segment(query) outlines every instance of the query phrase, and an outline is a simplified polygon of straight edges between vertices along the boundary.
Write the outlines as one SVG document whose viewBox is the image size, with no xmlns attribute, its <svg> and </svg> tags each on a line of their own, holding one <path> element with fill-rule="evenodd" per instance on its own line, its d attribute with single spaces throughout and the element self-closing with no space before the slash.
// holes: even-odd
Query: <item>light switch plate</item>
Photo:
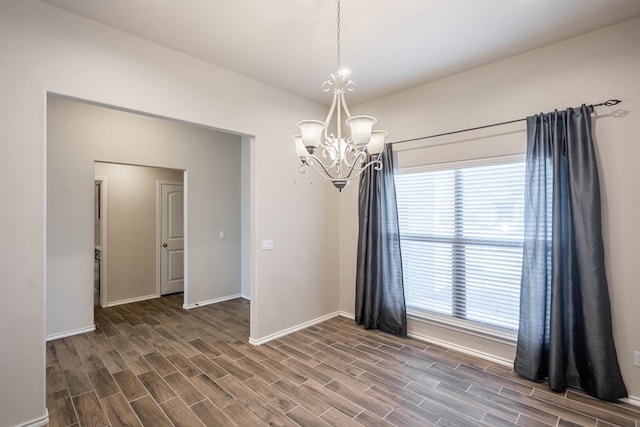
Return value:
<svg viewBox="0 0 640 427">
<path fill-rule="evenodd" d="M 266 240 L 262 240 L 262 244 L 261 247 L 262 251 L 268 251 L 273 250 L 274 245 L 273 244 L 273 240 L 271 239 L 264 239 Z"/>
</svg>

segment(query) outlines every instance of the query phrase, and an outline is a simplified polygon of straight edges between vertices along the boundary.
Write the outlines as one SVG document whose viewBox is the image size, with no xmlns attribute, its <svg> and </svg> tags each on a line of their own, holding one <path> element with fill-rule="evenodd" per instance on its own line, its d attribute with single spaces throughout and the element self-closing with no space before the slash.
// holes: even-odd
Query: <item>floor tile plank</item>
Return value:
<svg viewBox="0 0 640 427">
<path fill-rule="evenodd" d="M 298 388 L 304 391 L 328 404 L 331 409 L 335 409 L 343 413 L 349 417 L 352 418 L 359 414 L 363 410 L 360 406 L 340 395 L 333 392 L 312 380 L 311 379 Z"/>
<path fill-rule="evenodd" d="M 202 354 L 197 355 L 192 357 L 189 360 L 201 370 L 208 376 L 213 379 L 221 378 L 229 373 L 223 369 L 218 365 L 208 358 Z"/>
<path fill-rule="evenodd" d="M 181 354 L 176 354 L 167 357 L 168 360 L 184 375 L 189 378 L 202 374 L 202 371 L 198 368 L 185 356 Z"/>
<path fill-rule="evenodd" d="M 225 407 L 222 410 L 228 418 L 232 420 L 236 425 L 241 426 L 256 426 L 267 425 L 267 423 L 260 418 L 249 409 L 249 408 L 238 402 L 235 402 Z"/>
<path fill-rule="evenodd" d="M 262 420 L 265 424 L 269 426 L 290 427 L 295 427 L 299 426 L 278 409 L 267 404 L 254 410 L 254 414 Z"/>
<path fill-rule="evenodd" d="M 151 371 L 139 375 L 138 378 L 142 383 L 156 402 L 161 403 L 176 396 L 174 392 L 158 374 L 156 371 Z"/>
<path fill-rule="evenodd" d="M 95 392 L 91 391 L 87 393 L 73 397 L 73 404 L 77 414 L 78 420 L 78 424 L 82 426 L 93 427 L 100 427 L 109 425 L 108 419 L 102 409 L 101 405 Z"/>
<path fill-rule="evenodd" d="M 93 390 L 93 385 L 82 365 L 79 364 L 75 366 L 65 370 L 64 374 L 68 389 L 71 395 L 71 396 L 75 396 L 86 393 Z"/>
<path fill-rule="evenodd" d="M 249 379 L 255 375 L 249 371 L 238 364 L 236 361 L 241 359 L 236 359 L 234 360 L 225 355 L 222 355 L 215 358 L 214 362 L 224 370 L 236 378 L 241 381 L 245 381 Z"/>
<path fill-rule="evenodd" d="M 385 417 L 385 420 L 391 423 L 395 426 L 410 427 L 432 426 L 441 425 L 443 424 L 437 424 L 439 420 L 436 416 L 436 422 L 428 420 L 431 418 L 422 417 L 417 413 L 404 408 L 399 408 L 394 410 Z"/>
<path fill-rule="evenodd" d="M 147 394 L 148 394 L 147 390 L 143 385 L 135 374 L 131 370 L 128 369 L 120 371 L 113 374 L 114 379 L 119 386 L 127 401 L 135 400 Z"/>
<path fill-rule="evenodd" d="M 164 377 L 172 373 L 176 372 L 175 366 L 168 361 L 164 356 L 157 352 L 153 352 L 144 355 L 145 360 L 152 366 L 161 377 Z"/>
<path fill-rule="evenodd" d="M 119 389 L 116 383 L 110 373 L 105 367 L 92 371 L 90 371 L 87 373 L 92 383 L 98 397 L 99 398 L 103 398 L 112 394 L 117 393 Z"/>
<path fill-rule="evenodd" d="M 262 406 L 264 402 L 262 400 L 257 394 L 248 387 L 233 376 L 226 376 L 215 381 L 219 384 L 219 385 L 238 401 L 251 410 L 253 410 L 258 407 Z"/>
<path fill-rule="evenodd" d="M 315 395 L 303 390 L 299 387 L 284 380 L 278 380 L 273 386 L 292 400 L 305 408 L 315 415 L 318 416 L 330 409 L 329 405 L 315 396 Z"/>
<path fill-rule="evenodd" d="M 282 413 L 286 413 L 298 405 L 285 395 L 258 378 L 253 378 L 244 383 L 245 385 L 258 395 L 260 396 L 263 401 L 270 405 L 279 409 Z"/>
<path fill-rule="evenodd" d="M 333 408 L 330 409 L 330 410 L 321 415 L 321 419 L 329 424 L 334 427 L 362 427 L 362 425 L 338 410 Z"/>
<path fill-rule="evenodd" d="M 222 355 L 222 352 L 218 350 L 211 346 L 200 338 L 189 341 L 189 344 L 194 347 L 196 351 L 203 354 L 209 358 L 214 358 L 218 356 Z"/>
<path fill-rule="evenodd" d="M 327 427 L 331 425 L 318 416 L 314 415 L 313 413 L 301 406 L 298 406 L 291 411 L 285 414 L 295 422 L 301 426 L 310 427 Z"/>
<path fill-rule="evenodd" d="M 178 396 L 189 406 L 190 406 L 200 401 L 205 399 L 205 396 L 186 378 L 179 372 L 176 372 L 165 377 L 164 378 L 165 381 Z"/>
<path fill-rule="evenodd" d="M 160 404 L 161 408 L 171 421 L 175 427 L 195 427 L 204 425 L 200 420 L 183 401 L 178 398 L 174 398 Z"/>
<path fill-rule="evenodd" d="M 112 374 L 129 368 L 127 364 L 124 359 L 120 356 L 116 350 L 111 349 L 101 353 L 101 356 L 105 366 Z"/>
<path fill-rule="evenodd" d="M 172 424 L 165 414 L 153 399 L 148 395 L 130 403 L 134 411 L 142 423 L 143 426 L 164 427 L 173 427 Z"/>
<path fill-rule="evenodd" d="M 216 404 L 219 408 L 223 408 L 234 401 L 236 399 L 224 389 L 215 381 L 207 376 L 206 373 L 191 379 L 195 386 L 212 402 Z"/>
<path fill-rule="evenodd" d="M 355 420 L 364 426 L 371 427 L 390 427 L 394 425 L 387 421 L 383 419 L 378 417 L 374 414 L 370 412 L 365 410 L 357 416 L 356 415 Z M 398 426 L 402 426 L 402 424 L 398 424 Z"/>
<path fill-rule="evenodd" d="M 47 395 L 47 407 L 49 411 L 49 427 L 62 427 L 71 425 L 77 421 L 76 415 L 72 400 L 67 390 L 65 389 L 46 394 Z"/>
<path fill-rule="evenodd" d="M 113 394 L 101 400 L 105 413 L 112 426 L 132 427 L 137 426 L 142 426 L 135 413 L 122 394 Z"/>
<path fill-rule="evenodd" d="M 330 390 L 361 406 L 379 417 L 384 418 L 387 414 L 393 410 L 393 406 L 383 402 L 378 401 L 373 398 L 346 386 L 335 380 L 325 386 Z"/>
<path fill-rule="evenodd" d="M 233 425 L 232 421 L 215 405 L 210 400 L 205 400 L 196 404 L 191 407 L 192 411 L 196 414 L 203 424 L 209 427 L 229 426 Z"/>
<path fill-rule="evenodd" d="M 67 385 L 64 373 L 59 363 L 56 363 L 46 367 L 46 377 L 47 389 L 46 391 L 47 395 L 57 392 L 62 391 L 66 391 Z"/>
</svg>

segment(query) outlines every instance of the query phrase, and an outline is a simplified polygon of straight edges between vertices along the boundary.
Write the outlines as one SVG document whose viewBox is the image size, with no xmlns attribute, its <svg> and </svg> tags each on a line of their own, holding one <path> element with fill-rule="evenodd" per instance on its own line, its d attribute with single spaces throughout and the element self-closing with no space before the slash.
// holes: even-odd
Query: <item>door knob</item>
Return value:
<svg viewBox="0 0 640 427">
<path fill-rule="evenodd" d="M 162 246 L 166 248 L 168 246 L 167 243 L 163 243 Z"/>
</svg>

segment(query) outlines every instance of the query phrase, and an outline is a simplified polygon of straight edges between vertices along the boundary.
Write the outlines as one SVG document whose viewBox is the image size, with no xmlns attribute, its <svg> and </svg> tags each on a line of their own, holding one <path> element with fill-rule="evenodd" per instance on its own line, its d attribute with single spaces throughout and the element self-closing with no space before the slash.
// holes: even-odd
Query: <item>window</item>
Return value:
<svg viewBox="0 0 640 427">
<path fill-rule="evenodd" d="M 520 282 L 523 244 L 524 162 L 520 156 L 400 170 L 396 178 L 397 198 L 406 302 L 410 311 L 435 313 L 468 322 L 514 331 L 518 329 Z"/>
</svg>

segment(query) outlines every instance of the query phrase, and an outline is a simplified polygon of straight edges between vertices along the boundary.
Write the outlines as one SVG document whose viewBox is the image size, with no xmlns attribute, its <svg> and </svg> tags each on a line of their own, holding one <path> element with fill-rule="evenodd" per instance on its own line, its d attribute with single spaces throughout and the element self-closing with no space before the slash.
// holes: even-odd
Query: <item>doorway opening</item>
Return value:
<svg viewBox="0 0 640 427">
<path fill-rule="evenodd" d="M 184 170 L 94 161 L 95 198 L 95 229 L 94 233 L 95 253 L 94 303 L 103 308 L 155 298 L 169 294 L 184 292 L 184 228 Z"/>
<path fill-rule="evenodd" d="M 46 318 L 47 340 L 95 330 L 94 301 L 98 293 L 102 306 L 128 302 L 137 296 L 157 297 L 153 281 L 146 295 L 129 295 L 126 288 L 111 286 L 117 280 L 109 272 L 117 252 L 104 234 L 112 234 L 107 225 L 112 204 L 109 198 L 113 180 L 108 176 L 108 189 L 102 184 L 100 191 L 102 203 L 100 207 L 100 238 L 96 240 L 95 205 L 96 201 L 95 164 L 100 163 L 119 165 L 145 165 L 181 169 L 185 192 L 184 207 L 189 229 L 184 229 L 186 237 L 184 265 L 186 286 L 183 296 L 183 309 L 190 309 L 239 297 L 250 299 L 254 280 L 253 242 L 255 238 L 254 184 L 253 180 L 255 143 L 253 137 L 217 130 L 209 127 L 48 93 L 47 98 L 47 177 Z M 129 225 L 134 229 L 149 226 L 156 229 L 156 217 L 146 223 Z M 254 300 L 249 310 L 254 314 L 256 305 Z M 100 251 L 98 260 L 95 255 L 96 245 Z M 150 265 L 155 269 L 155 258 Z M 96 277 L 96 270 L 103 272 Z M 134 269 L 132 277 L 139 273 Z M 94 258 L 91 266 L 89 256 Z M 252 315 L 251 326 L 255 326 Z"/>
</svg>

